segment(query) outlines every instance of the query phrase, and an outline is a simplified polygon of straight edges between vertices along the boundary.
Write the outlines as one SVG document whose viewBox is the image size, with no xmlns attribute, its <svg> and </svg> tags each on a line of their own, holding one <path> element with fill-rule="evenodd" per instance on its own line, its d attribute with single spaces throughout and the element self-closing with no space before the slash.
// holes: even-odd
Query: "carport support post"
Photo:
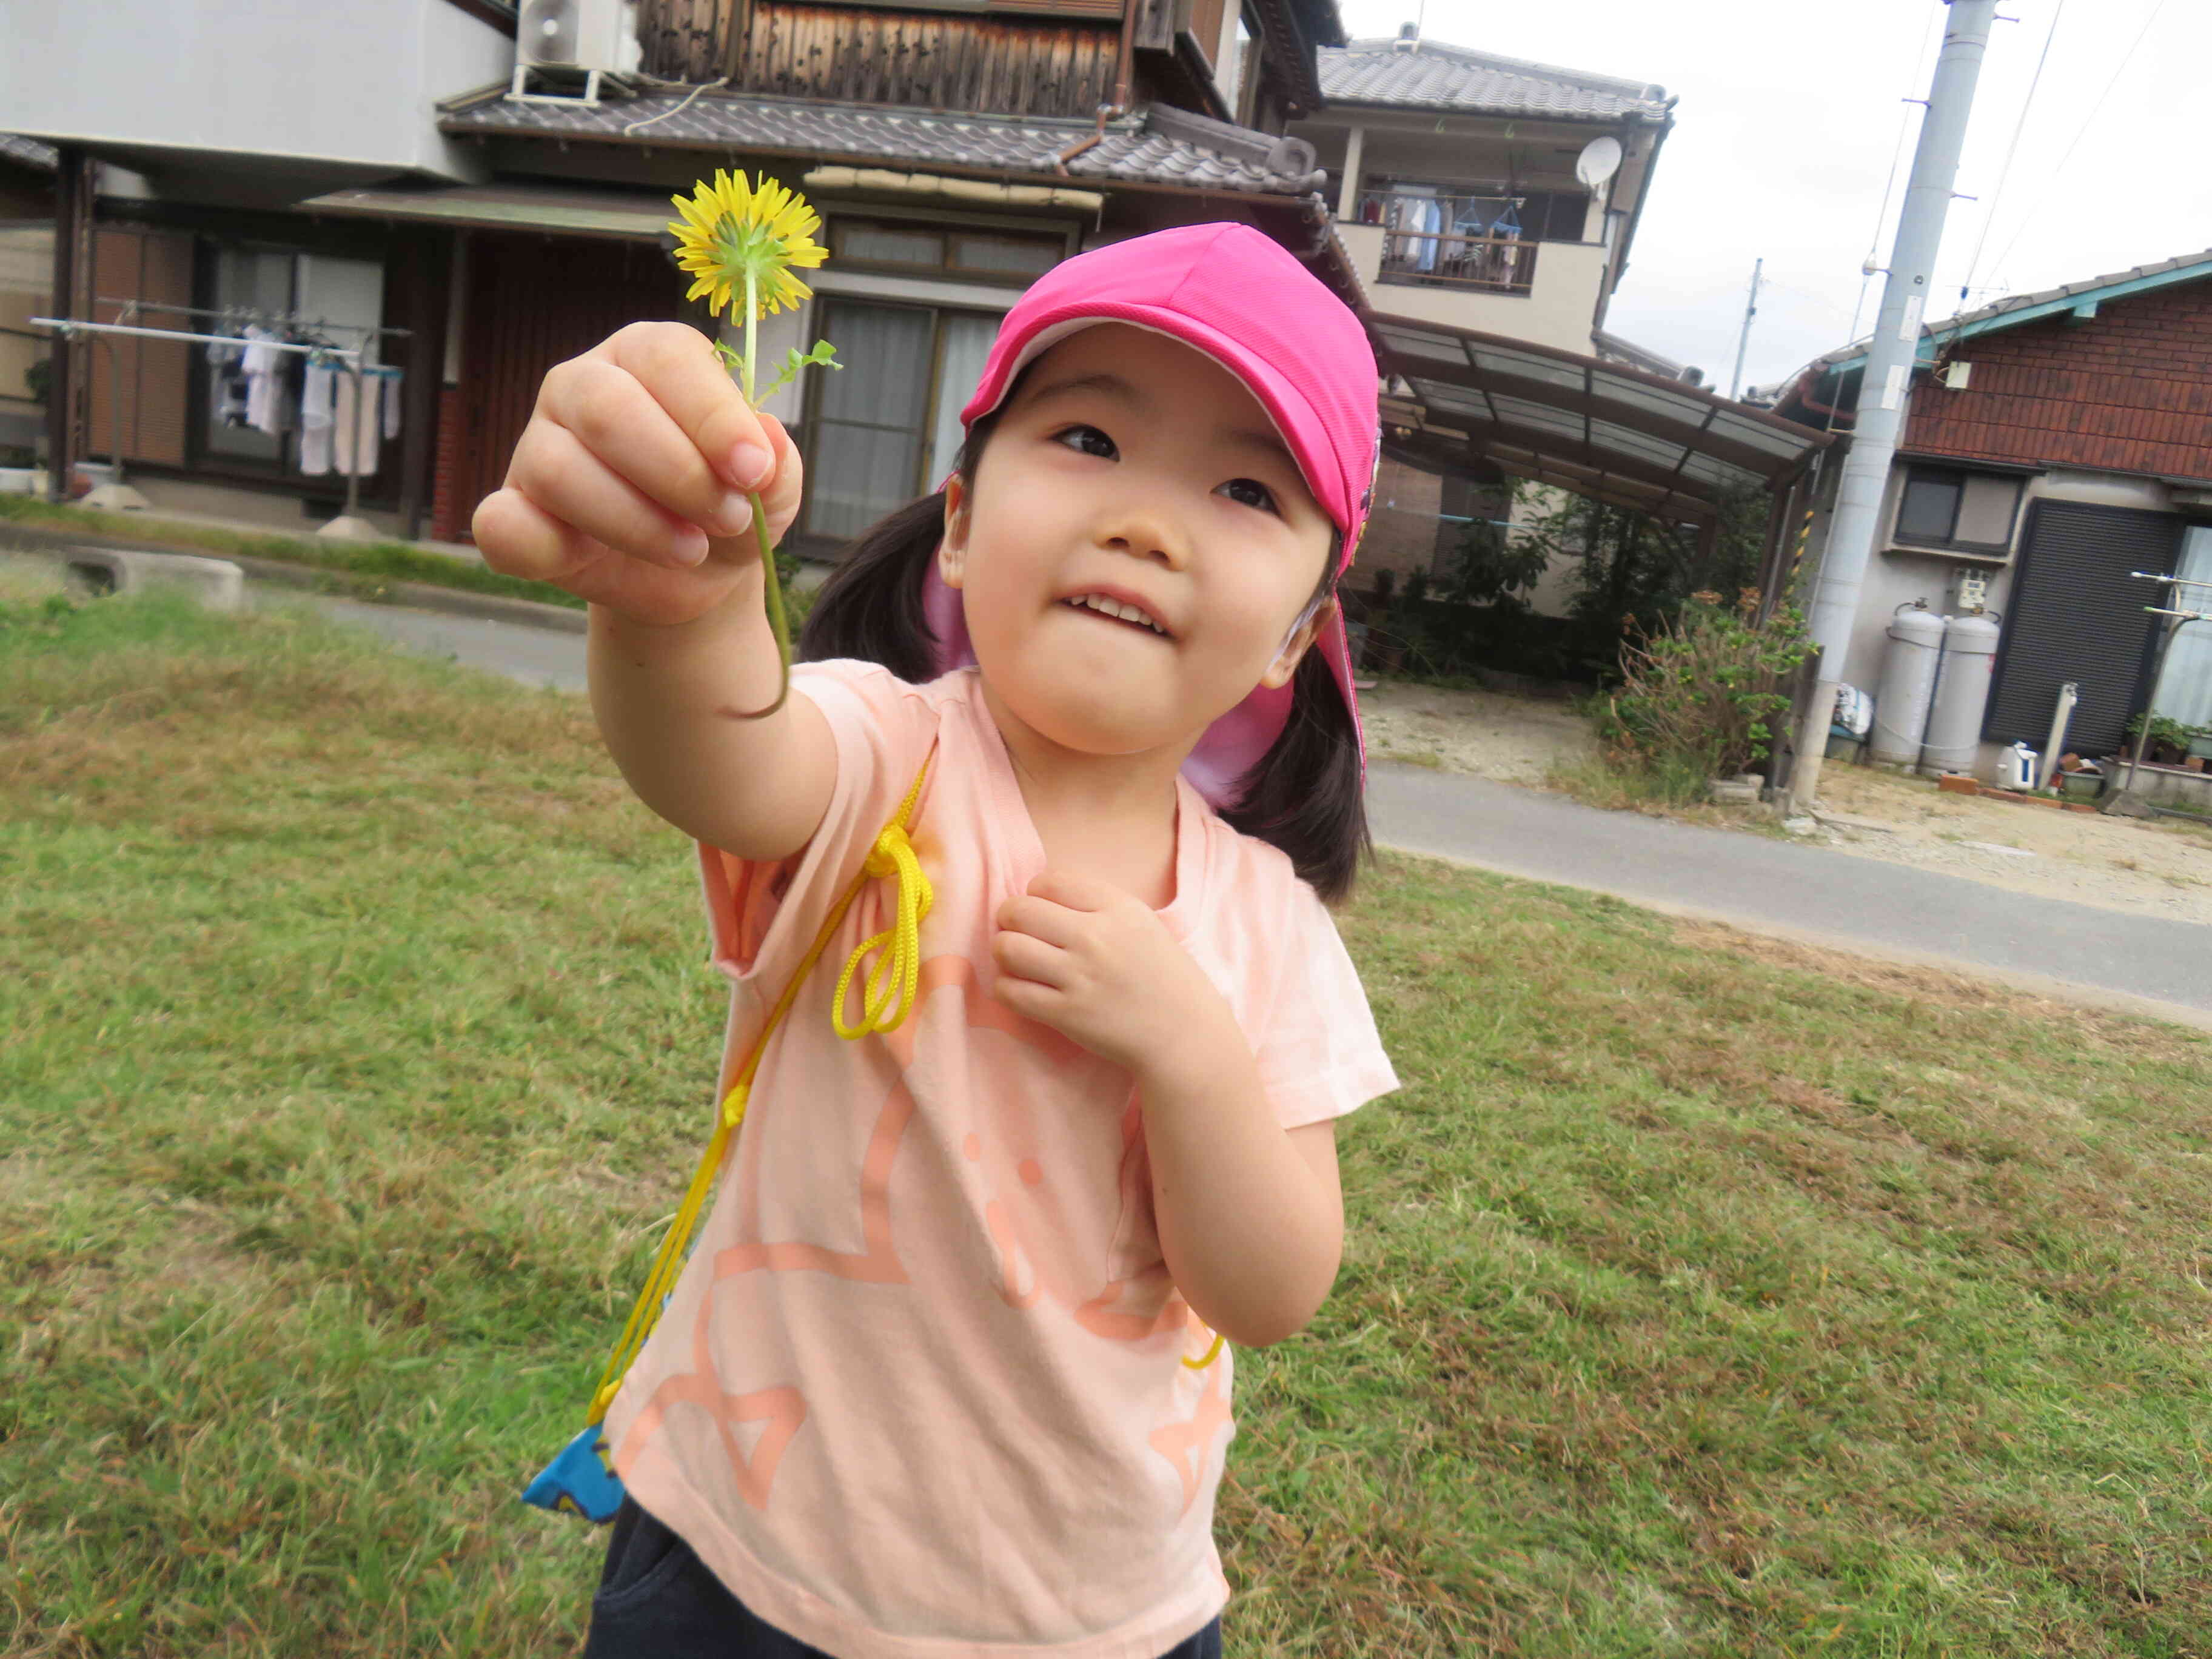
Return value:
<svg viewBox="0 0 2212 1659">
<path fill-rule="evenodd" d="M 1936 67 L 1863 378 L 1850 450 L 1844 468 L 1809 620 L 1812 638 L 1821 652 L 1820 675 L 1798 728 L 1790 793 L 1797 810 L 1808 809 L 1814 799 L 1838 686 L 1848 650 L 1888 476 L 1910 399 L 1911 381 L 1936 261 L 1996 0 L 1949 0 L 1944 43 Z"/>
</svg>

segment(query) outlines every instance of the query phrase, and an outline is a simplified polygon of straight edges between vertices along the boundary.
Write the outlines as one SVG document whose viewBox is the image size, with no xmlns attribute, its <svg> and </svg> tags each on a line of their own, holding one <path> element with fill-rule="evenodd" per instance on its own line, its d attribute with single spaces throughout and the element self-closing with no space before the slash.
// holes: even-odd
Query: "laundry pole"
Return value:
<svg viewBox="0 0 2212 1659">
<path fill-rule="evenodd" d="M 1796 810 L 1808 809 L 1815 797 L 1836 696 L 1859 605 L 1864 574 L 1875 539 L 1887 483 L 1910 400 L 1911 377 L 1948 210 L 1996 0 L 1949 0 L 1943 46 L 1937 60 L 1860 389 L 1853 433 L 1811 607 L 1810 635 L 1820 652 L 1818 679 L 1801 714 L 1789 789 Z"/>
</svg>

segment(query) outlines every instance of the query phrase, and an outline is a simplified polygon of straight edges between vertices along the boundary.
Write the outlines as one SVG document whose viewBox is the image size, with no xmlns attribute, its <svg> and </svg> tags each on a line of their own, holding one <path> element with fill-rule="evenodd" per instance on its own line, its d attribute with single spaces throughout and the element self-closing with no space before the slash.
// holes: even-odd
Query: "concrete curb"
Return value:
<svg viewBox="0 0 2212 1659">
<path fill-rule="evenodd" d="M 302 563 L 238 554 L 215 555 L 167 543 L 101 534 L 94 536 L 0 520 L 0 549 L 59 556 L 77 550 L 179 555 L 228 561 L 255 580 L 315 592 L 331 592 L 357 599 L 583 635 L 587 629 L 586 612 L 563 606 L 410 580 L 393 580 Z"/>
</svg>

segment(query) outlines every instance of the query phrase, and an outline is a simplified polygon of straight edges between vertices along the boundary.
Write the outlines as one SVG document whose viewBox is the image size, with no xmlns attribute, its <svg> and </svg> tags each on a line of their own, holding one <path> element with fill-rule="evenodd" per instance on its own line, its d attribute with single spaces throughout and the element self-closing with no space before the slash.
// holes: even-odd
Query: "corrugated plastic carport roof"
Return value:
<svg viewBox="0 0 2212 1659">
<path fill-rule="evenodd" d="M 1382 374 L 1404 383 L 1411 396 L 1385 392 L 1384 451 L 1427 471 L 1465 471 L 1488 464 L 1507 472 L 1672 520 L 1704 523 L 1717 520 L 1720 499 L 1747 486 L 1770 490 L 1795 475 L 1830 438 L 1688 385 L 1590 357 L 1498 336 L 1402 317 L 1372 314 L 1366 319 Z"/>
</svg>

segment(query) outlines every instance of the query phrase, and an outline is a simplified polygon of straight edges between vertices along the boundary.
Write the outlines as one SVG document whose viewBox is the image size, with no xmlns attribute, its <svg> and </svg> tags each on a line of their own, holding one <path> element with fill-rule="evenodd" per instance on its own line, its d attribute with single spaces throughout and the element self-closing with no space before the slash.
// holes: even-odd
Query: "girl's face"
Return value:
<svg viewBox="0 0 2212 1659">
<path fill-rule="evenodd" d="M 951 485 L 939 574 L 963 593 L 965 621 L 984 680 L 1006 709 L 1042 738 L 1079 754 L 1125 755 L 1174 747 L 1179 760 L 1208 726 L 1259 686 L 1284 684 L 1320 625 L 1317 615 L 1288 637 L 1312 598 L 1330 552 L 1332 527 L 1261 404 L 1232 373 L 1194 348 L 1133 325 L 1103 322 L 1063 340 L 1035 362 L 992 434 L 969 486 Z"/>
</svg>

